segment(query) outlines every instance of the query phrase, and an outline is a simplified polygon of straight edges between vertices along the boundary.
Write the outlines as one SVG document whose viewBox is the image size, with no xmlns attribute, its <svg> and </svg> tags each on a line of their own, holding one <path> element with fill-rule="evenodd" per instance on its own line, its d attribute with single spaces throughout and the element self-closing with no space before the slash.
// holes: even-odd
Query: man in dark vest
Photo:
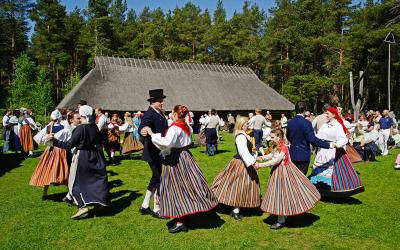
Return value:
<svg viewBox="0 0 400 250">
<path fill-rule="evenodd" d="M 317 147 L 324 148 L 333 148 L 336 144 L 323 141 L 316 137 L 311 122 L 304 118 L 304 114 L 306 110 L 306 103 L 301 101 L 296 103 L 295 108 L 297 115 L 292 119 L 288 123 L 287 128 L 287 132 L 286 137 L 290 143 L 290 147 L 289 151 L 292 162 L 306 175 L 307 173 L 311 155 L 310 144 Z"/>
<path fill-rule="evenodd" d="M 160 133 L 164 134 L 168 127 L 168 123 L 163 112 L 163 102 L 166 97 L 163 93 L 163 89 L 155 89 L 149 91 L 149 98 L 150 106 L 141 119 L 141 123 L 138 129 L 142 137 L 142 141 L 144 146 L 144 152 L 143 150 L 142 160 L 147 161 L 152 172 L 152 176 L 148 185 L 144 200 L 139 210 L 143 214 L 149 214 L 159 219 L 159 208 L 157 192 L 160 186 L 161 169 L 162 163 L 159 155 L 160 151 L 151 141 L 151 137 L 147 135 L 147 131 L 142 129 L 149 126 L 154 133 Z M 154 207 L 153 212 L 149 207 L 150 200 L 154 194 Z"/>
</svg>

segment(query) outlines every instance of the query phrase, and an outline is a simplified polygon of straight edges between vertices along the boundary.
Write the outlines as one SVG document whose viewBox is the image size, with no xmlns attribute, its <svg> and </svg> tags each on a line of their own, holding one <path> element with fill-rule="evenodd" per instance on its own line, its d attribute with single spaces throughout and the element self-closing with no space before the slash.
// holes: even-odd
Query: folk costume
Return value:
<svg viewBox="0 0 400 250">
<path fill-rule="evenodd" d="M 314 207 L 321 197 L 318 191 L 315 187 L 309 180 L 291 161 L 289 150 L 284 141 L 285 140 L 280 140 L 278 147 L 270 154 L 262 157 L 265 159 L 271 159 L 268 161 L 260 164 L 261 167 L 268 166 L 272 166 L 271 175 L 261 208 L 265 212 L 278 216 L 278 222 L 270 227 L 272 229 L 277 229 L 283 226 L 286 216 L 293 216 L 305 213 Z"/>
<path fill-rule="evenodd" d="M 312 174 L 310 175 L 310 179 L 313 184 L 317 186 L 322 196 L 346 197 L 364 191 L 363 185 L 344 148 L 348 142 L 346 135 L 347 130 L 338 114 L 335 108 L 329 108 L 328 111 L 336 115 L 336 119 L 333 119 L 322 126 L 318 132 L 317 137 L 323 140 L 336 143 L 336 148 L 325 149 L 323 148 L 319 148 L 314 162 Z"/>
<path fill-rule="evenodd" d="M 161 168 L 162 164 L 161 159 L 159 155 L 160 151 L 153 143 L 150 136 L 146 136 L 141 138 L 144 148 L 142 156 L 142 160 L 146 161 L 149 165 L 152 172 L 152 176 L 149 182 L 145 196 L 144 200 L 139 210 L 140 213 L 144 215 L 147 214 L 153 215 L 155 217 L 159 218 L 159 208 L 157 194 L 160 184 Z M 141 131 L 145 127 L 150 127 L 153 132 L 156 133 L 164 134 L 167 128 L 168 128 L 167 121 L 163 113 L 150 106 L 141 119 L 141 123 L 138 130 Z M 163 98 L 167 97 L 163 93 L 163 89 L 155 89 L 149 91 L 150 98 L 147 100 L 150 102 L 157 98 Z M 154 208 L 152 212 L 149 207 L 150 199 L 154 194 Z"/>
<path fill-rule="evenodd" d="M 224 170 L 218 174 L 212 185 L 212 189 L 217 198 L 219 203 L 234 207 L 232 213 L 232 217 L 239 220 L 241 219 L 239 212 L 241 207 L 248 208 L 252 208 L 259 207 L 261 203 L 260 187 L 258 175 L 253 165 L 256 161 L 256 159 L 252 154 L 252 150 L 253 146 L 245 132 L 242 131 L 235 136 L 235 144 L 237 153 Z"/>
<path fill-rule="evenodd" d="M 75 128 L 70 139 L 65 142 L 55 139 L 53 142 L 54 146 L 67 149 L 71 149 L 76 147 L 76 151 L 73 157 L 71 168 L 76 168 L 76 173 L 72 189 L 72 197 L 75 203 L 78 204 L 78 213 L 72 218 L 76 218 L 88 212 L 87 205 L 96 204 L 106 206 L 108 202 L 108 183 L 104 159 L 100 144 L 101 140 L 101 136 L 97 126 L 93 123 L 85 123 L 87 124 L 82 124 Z M 90 106 L 84 105 L 79 108 L 79 114 L 90 122 L 93 110 Z"/>
<path fill-rule="evenodd" d="M 303 173 L 305 175 L 307 174 L 309 167 L 311 155 L 311 149 L 310 144 L 314 146 L 327 149 L 331 147 L 331 144 L 316 137 L 311 122 L 304 118 L 303 114 L 298 114 L 288 122 L 286 137 L 290 143 L 290 150 L 289 148 L 290 156 L 292 161 Z"/>
<path fill-rule="evenodd" d="M 143 150 L 143 144 L 136 138 L 135 133 L 137 133 L 138 129 L 138 128 L 131 118 L 130 116 L 125 118 L 125 122 L 123 125 L 119 126 L 119 131 L 121 132 L 125 132 L 124 140 L 122 144 L 122 154 L 127 154 L 140 151 Z"/>
<path fill-rule="evenodd" d="M 114 161 L 115 152 L 120 150 L 120 134 L 119 130 L 120 122 L 118 117 L 113 116 L 110 123 L 109 123 L 107 127 L 108 129 L 107 138 L 107 142 L 105 145 L 106 152 L 110 152 L 110 154 L 111 162 L 115 162 Z"/>
<path fill-rule="evenodd" d="M 160 191 L 160 216 L 167 218 L 182 218 L 189 215 L 212 210 L 218 203 L 214 193 L 210 190 L 204 177 L 198 165 L 195 161 L 192 155 L 187 149 L 191 144 L 191 139 L 192 129 L 184 121 L 178 120 L 173 123 L 168 129 L 163 138 L 161 133 L 156 133 L 151 135 L 151 139 L 155 146 L 161 150 L 162 165 L 162 169 Z"/>
<path fill-rule="evenodd" d="M 20 120 L 20 126 L 21 124 L 20 131 L 20 140 L 23 152 L 27 154 L 32 157 L 34 148 L 33 141 L 33 131 L 37 130 L 37 126 L 33 119 L 29 116 L 29 115 L 26 110 L 23 117 Z"/>
<path fill-rule="evenodd" d="M 33 186 L 44 187 L 44 191 L 43 198 L 47 195 L 47 190 L 50 184 L 61 185 L 67 185 L 68 181 L 69 169 L 68 167 L 66 150 L 55 146 L 51 145 L 51 143 L 47 143 L 47 135 L 53 133 L 58 140 L 63 141 L 67 141 L 72 135 L 66 130 L 64 130 L 64 126 L 59 123 L 61 116 L 60 111 L 53 111 L 51 115 L 52 122 L 43 129 L 44 131 L 39 132 L 39 134 L 45 131 L 45 135 L 40 139 L 38 144 L 50 144 L 46 148 L 43 154 L 41 155 L 39 163 L 33 173 L 30 180 L 30 185 Z"/>
</svg>

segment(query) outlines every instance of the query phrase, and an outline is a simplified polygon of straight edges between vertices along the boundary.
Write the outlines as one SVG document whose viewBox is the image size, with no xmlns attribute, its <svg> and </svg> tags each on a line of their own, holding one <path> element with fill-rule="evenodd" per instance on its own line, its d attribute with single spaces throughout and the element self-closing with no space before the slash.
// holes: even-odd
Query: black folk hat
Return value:
<svg viewBox="0 0 400 250">
<path fill-rule="evenodd" d="M 154 90 L 149 90 L 149 99 L 146 100 L 150 101 L 154 99 L 161 98 L 166 98 L 166 97 L 163 93 L 163 89 L 152 89 Z"/>
</svg>

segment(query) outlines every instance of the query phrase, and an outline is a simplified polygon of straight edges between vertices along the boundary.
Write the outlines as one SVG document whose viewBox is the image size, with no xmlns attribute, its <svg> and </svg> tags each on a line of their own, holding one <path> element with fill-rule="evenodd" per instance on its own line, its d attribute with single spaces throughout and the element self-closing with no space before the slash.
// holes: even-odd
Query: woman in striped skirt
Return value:
<svg viewBox="0 0 400 250">
<path fill-rule="evenodd" d="M 240 207 L 250 208 L 259 207 L 261 202 L 259 179 L 256 171 L 253 165 L 258 165 L 255 157 L 251 154 L 253 145 L 250 141 L 250 137 L 246 133 L 248 126 L 248 117 L 239 117 L 236 122 L 234 131 L 235 135 L 235 142 L 237 153 L 227 166 L 215 179 L 213 183 L 212 188 L 219 202 L 234 208 L 231 214 L 232 217 L 237 220 L 241 220 Z"/>
<path fill-rule="evenodd" d="M 161 157 L 163 162 L 162 169 L 160 191 L 160 216 L 167 218 L 176 218 L 177 222 L 173 227 L 169 228 L 169 233 L 175 233 L 189 230 L 184 222 L 185 217 L 189 215 L 212 210 L 218 203 L 214 193 L 210 190 L 204 177 L 198 165 L 189 151 L 187 147 L 191 145 L 191 137 L 192 131 L 191 127 L 186 124 L 184 120 L 188 112 L 187 107 L 180 105 L 176 105 L 173 110 L 173 122 L 166 132 L 164 138 L 160 133 L 154 134 L 149 127 L 146 127 L 147 134 L 151 136 L 152 141 L 161 151 Z"/>
<path fill-rule="evenodd" d="M 261 209 L 265 212 L 278 216 L 278 220 L 275 224 L 271 225 L 271 229 L 278 229 L 283 227 L 287 216 L 293 216 L 302 214 L 313 208 L 320 199 L 320 195 L 318 191 L 305 175 L 291 162 L 288 148 L 285 143 L 283 131 L 280 129 L 273 129 L 271 132 L 271 140 L 276 146 L 274 150 L 271 154 L 261 157 L 269 160 L 258 165 L 262 167 L 268 166 L 273 167 L 271 171 L 271 175 L 263 202 L 262 201 Z"/>
<path fill-rule="evenodd" d="M 121 132 L 125 132 L 124 143 L 123 141 L 122 148 L 122 154 L 127 154 L 140 151 L 144 148 L 142 143 L 136 138 L 135 133 L 138 129 L 136 125 L 133 121 L 129 112 L 126 112 L 124 118 L 125 116 L 125 123 L 119 127 L 119 131 Z"/>
<path fill-rule="evenodd" d="M 38 165 L 31 176 L 30 185 L 40 187 L 44 187 L 44 190 L 42 198 L 44 199 L 46 198 L 49 185 L 54 184 L 61 184 L 66 185 L 68 182 L 68 178 L 69 170 L 67 160 L 66 150 L 50 145 L 45 150 L 41 157 L 40 161 Z M 60 124 L 61 118 L 61 114 L 58 110 L 51 112 L 51 123 L 44 128 L 46 131 L 46 135 L 41 138 L 40 141 L 42 143 L 46 143 L 48 133 L 49 134 L 56 134 L 55 137 L 61 140 L 68 140 L 71 134 L 68 130 L 64 130 L 64 126 Z"/>
<path fill-rule="evenodd" d="M 322 126 L 318 132 L 317 137 L 324 140 L 334 142 L 337 148 L 325 149 L 320 148 L 317 153 L 310 178 L 312 183 L 317 186 L 322 196 L 341 197 L 347 197 L 364 191 L 364 187 L 345 150 L 346 145 L 348 142 L 347 135 L 348 131 L 338 113 L 337 108 L 329 108 L 327 111 L 327 116 L 328 122 Z"/>
<path fill-rule="evenodd" d="M 23 115 L 20 119 L 20 125 L 21 123 L 20 132 L 20 140 L 22 149 L 25 154 L 28 154 L 28 157 L 33 156 L 33 151 L 34 147 L 33 142 L 33 135 L 32 130 L 36 130 L 37 126 L 33 119 L 32 119 L 30 115 L 31 111 L 29 110 L 23 110 Z"/>
</svg>

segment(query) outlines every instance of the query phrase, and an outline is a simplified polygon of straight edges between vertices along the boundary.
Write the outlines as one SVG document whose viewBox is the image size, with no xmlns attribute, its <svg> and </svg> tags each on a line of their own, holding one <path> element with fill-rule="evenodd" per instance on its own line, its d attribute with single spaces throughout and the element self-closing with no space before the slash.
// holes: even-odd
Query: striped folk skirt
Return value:
<svg viewBox="0 0 400 250">
<path fill-rule="evenodd" d="M 126 154 L 136 152 L 143 150 L 143 144 L 134 137 L 133 132 L 131 132 L 125 134 L 125 138 L 123 143 L 122 146 L 122 154 Z"/>
<path fill-rule="evenodd" d="M 29 151 L 33 151 L 34 147 L 33 146 L 33 137 L 31 129 L 29 125 L 25 124 L 21 126 L 20 133 L 20 140 L 22 148 L 25 153 L 28 153 Z"/>
<path fill-rule="evenodd" d="M 52 184 L 63 184 L 67 185 L 68 181 L 68 177 L 69 171 L 68 167 L 66 154 L 66 150 L 55 147 L 47 147 L 42 155 L 39 163 L 37 167 L 33 173 L 30 181 L 30 185 L 35 186 L 43 187 Z"/>
<path fill-rule="evenodd" d="M 321 198 L 320 194 L 316 188 L 304 174 L 291 162 L 287 165 L 280 165 L 272 169 L 271 175 L 263 202 L 262 201 L 261 209 L 268 213 L 280 216 L 293 216 L 302 214 L 313 208 Z"/>
<path fill-rule="evenodd" d="M 337 149 L 336 152 L 334 161 L 332 165 L 323 166 L 314 168 L 310 178 L 313 184 L 317 186 L 322 196 L 331 197 L 347 197 L 364 191 L 364 187 L 345 150 L 343 149 Z"/>
<path fill-rule="evenodd" d="M 245 165 L 241 159 L 232 159 L 228 165 L 214 180 L 212 187 L 212 189 L 217 198 L 220 203 L 230 206 L 237 207 L 252 208 L 260 206 L 261 202 L 259 179 L 256 171 L 253 166 L 247 167 Z"/>
<path fill-rule="evenodd" d="M 168 218 L 179 218 L 184 216 L 202 212 L 206 212 L 211 210 L 219 204 L 213 192 L 209 188 L 205 179 L 198 165 L 189 151 L 185 150 L 181 151 L 174 151 L 163 160 L 160 190 L 160 216 Z"/>
<path fill-rule="evenodd" d="M 337 149 L 337 160 L 335 160 L 332 177 L 332 183 L 331 192 L 351 192 L 352 195 L 360 192 L 364 191 L 363 185 L 356 171 L 353 166 L 351 161 L 346 153 L 343 149 Z"/>
</svg>

